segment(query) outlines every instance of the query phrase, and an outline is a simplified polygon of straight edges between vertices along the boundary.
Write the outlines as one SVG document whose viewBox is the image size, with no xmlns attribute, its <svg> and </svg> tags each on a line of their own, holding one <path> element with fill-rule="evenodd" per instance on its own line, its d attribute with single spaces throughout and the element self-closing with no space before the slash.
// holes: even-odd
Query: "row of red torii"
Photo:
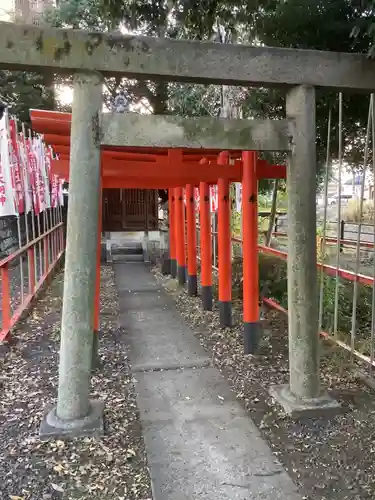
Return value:
<svg viewBox="0 0 375 500">
<path fill-rule="evenodd" d="M 257 152 L 226 151 L 185 149 L 137 148 L 121 147 L 115 149 L 108 147 L 101 150 L 101 186 L 107 188 L 153 188 L 169 190 L 169 253 L 171 274 L 184 286 L 187 277 L 189 295 L 197 295 L 197 256 L 196 223 L 194 187 L 200 187 L 200 234 L 201 290 L 202 303 L 205 310 L 212 310 L 212 253 L 209 195 L 209 185 L 218 184 L 218 294 L 221 328 L 232 326 L 231 302 L 232 284 L 230 195 L 229 188 L 231 182 L 242 182 L 243 270 L 243 290 L 244 354 L 255 353 L 260 337 L 257 247 L 258 243 L 257 220 L 257 202 L 258 180 L 266 178 L 286 179 L 286 165 L 274 165 L 258 158 Z M 52 160 L 51 171 L 60 177 L 69 180 L 69 169 L 71 114 L 40 110 L 31 110 L 30 115 L 34 131 L 44 134 L 45 142 L 59 155 L 59 159 Z M 98 241 L 95 298 L 94 329 L 96 335 L 99 329 L 100 255 L 100 237 Z M 186 212 L 184 208 L 184 189 L 186 189 Z M 101 214 L 99 214 L 99 229 L 102 222 Z M 187 231 L 185 232 L 185 213 Z"/>
</svg>

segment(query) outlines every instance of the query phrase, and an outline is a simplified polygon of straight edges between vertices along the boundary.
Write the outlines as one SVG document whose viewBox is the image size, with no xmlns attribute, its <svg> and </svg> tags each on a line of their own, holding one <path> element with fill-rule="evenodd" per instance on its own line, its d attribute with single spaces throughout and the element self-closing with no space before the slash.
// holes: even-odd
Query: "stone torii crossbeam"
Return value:
<svg viewBox="0 0 375 500">
<path fill-rule="evenodd" d="M 83 434 L 102 430 L 102 403 L 89 401 L 92 341 L 92 312 L 95 284 L 95 266 L 98 225 L 101 144 L 146 146 L 173 147 L 216 147 L 221 150 L 235 147 L 229 142 L 236 141 L 236 147 L 243 150 L 280 148 L 289 152 L 287 175 L 289 229 L 288 248 L 288 286 L 290 377 L 288 386 L 273 387 L 270 393 L 290 412 L 330 409 L 336 406 L 321 390 L 319 380 L 317 283 L 316 258 L 316 211 L 315 207 L 316 163 L 315 87 L 364 92 L 373 92 L 375 88 L 375 64 L 363 55 L 301 50 L 219 44 L 91 33 L 72 30 L 61 30 L 0 23 L 0 68 L 74 74 L 74 96 L 70 148 L 70 191 L 58 395 L 57 407 L 46 413 L 40 434 Z M 199 134 L 179 118 L 173 118 L 120 116 L 112 122 L 101 114 L 101 92 L 103 75 L 157 80 L 271 87 L 284 87 L 286 91 L 286 121 L 268 122 L 261 126 L 255 122 L 231 123 L 211 120 L 204 122 L 206 134 Z M 154 135 L 162 119 L 166 130 Z M 135 130 L 129 129 L 132 119 Z"/>
</svg>

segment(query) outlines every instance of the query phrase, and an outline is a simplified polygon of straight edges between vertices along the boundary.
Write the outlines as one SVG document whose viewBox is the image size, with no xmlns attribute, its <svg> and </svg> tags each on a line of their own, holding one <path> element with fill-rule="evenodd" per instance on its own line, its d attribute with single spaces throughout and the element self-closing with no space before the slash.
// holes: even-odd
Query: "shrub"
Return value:
<svg viewBox="0 0 375 500">
<path fill-rule="evenodd" d="M 287 263 L 274 256 L 259 254 L 259 285 L 260 291 L 265 297 L 272 298 L 286 308 L 288 307 L 287 298 Z M 371 287 L 358 284 L 357 311 L 356 348 L 365 354 L 369 354 L 370 344 L 372 291 Z M 353 295 L 353 288 L 354 284 L 346 281 L 340 280 L 339 292 L 338 335 L 345 342 L 350 343 L 350 337 L 352 317 Z M 323 330 L 332 333 L 334 328 L 334 314 L 336 279 L 330 276 L 324 276 L 323 322 Z M 243 291 L 242 272 L 242 260 L 238 258 L 233 260 L 233 297 L 242 298 Z M 318 272 L 318 285 L 317 289 L 319 294 L 320 275 Z"/>
</svg>

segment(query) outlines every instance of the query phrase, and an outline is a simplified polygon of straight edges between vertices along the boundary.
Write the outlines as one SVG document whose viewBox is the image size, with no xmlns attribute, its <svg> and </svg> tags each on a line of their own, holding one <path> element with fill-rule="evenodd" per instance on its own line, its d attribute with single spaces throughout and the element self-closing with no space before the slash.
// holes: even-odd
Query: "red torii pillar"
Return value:
<svg viewBox="0 0 375 500">
<path fill-rule="evenodd" d="M 193 184 L 187 184 L 186 189 L 186 204 L 187 226 L 187 243 L 188 265 L 188 293 L 191 297 L 197 295 L 197 252 L 196 248 L 197 244 L 196 239 L 196 218 L 195 211 L 194 188 Z"/>
<path fill-rule="evenodd" d="M 231 209 L 230 204 L 229 181 L 220 177 L 218 180 L 218 248 L 219 288 L 219 303 L 220 325 L 223 328 L 232 326 L 232 308 L 231 304 L 232 294 L 232 274 L 231 251 L 231 234 L 230 219 Z M 229 152 L 221 152 L 218 158 L 218 164 L 225 165 L 229 164 Z"/>
<path fill-rule="evenodd" d="M 170 272 L 172 277 L 176 279 L 177 273 L 176 248 L 176 236 L 175 238 L 176 233 L 175 212 L 175 189 L 170 187 L 169 192 L 168 201 L 169 223 L 169 242 L 170 250 L 169 248 L 170 258 Z"/>
<path fill-rule="evenodd" d="M 244 151 L 242 155 L 243 161 L 242 196 L 242 228 L 243 250 L 243 310 L 244 332 L 244 354 L 255 353 L 259 344 L 261 333 L 261 325 L 259 319 L 259 279 L 258 256 L 258 208 L 257 204 L 258 186 L 256 169 L 257 161 L 257 153 L 253 151 Z"/>
<path fill-rule="evenodd" d="M 185 242 L 185 216 L 184 211 L 183 190 L 182 186 L 175 189 L 175 216 L 176 238 L 176 246 L 177 268 L 177 278 L 180 285 L 185 285 L 186 281 L 186 265 Z"/>
<path fill-rule="evenodd" d="M 201 285 L 202 305 L 204 310 L 212 311 L 212 258 L 211 235 L 210 206 L 209 185 L 205 182 L 200 182 L 200 247 L 201 269 Z"/>
</svg>

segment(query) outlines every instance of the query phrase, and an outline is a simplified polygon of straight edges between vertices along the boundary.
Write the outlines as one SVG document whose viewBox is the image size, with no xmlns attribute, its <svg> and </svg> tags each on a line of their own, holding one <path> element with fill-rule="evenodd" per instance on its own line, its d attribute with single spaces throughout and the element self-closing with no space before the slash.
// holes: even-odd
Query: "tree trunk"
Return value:
<svg viewBox="0 0 375 500">
<path fill-rule="evenodd" d="M 154 103 L 153 101 L 154 114 L 159 115 L 163 115 L 168 114 L 168 105 L 167 107 L 168 100 L 168 84 L 165 82 L 156 82 L 156 89 Z"/>
<path fill-rule="evenodd" d="M 270 246 L 275 219 L 276 215 L 277 199 L 277 195 L 279 183 L 279 179 L 275 179 L 274 182 L 273 192 L 272 197 L 272 201 L 268 230 L 266 236 L 266 240 L 265 244 L 266 246 Z"/>
</svg>

